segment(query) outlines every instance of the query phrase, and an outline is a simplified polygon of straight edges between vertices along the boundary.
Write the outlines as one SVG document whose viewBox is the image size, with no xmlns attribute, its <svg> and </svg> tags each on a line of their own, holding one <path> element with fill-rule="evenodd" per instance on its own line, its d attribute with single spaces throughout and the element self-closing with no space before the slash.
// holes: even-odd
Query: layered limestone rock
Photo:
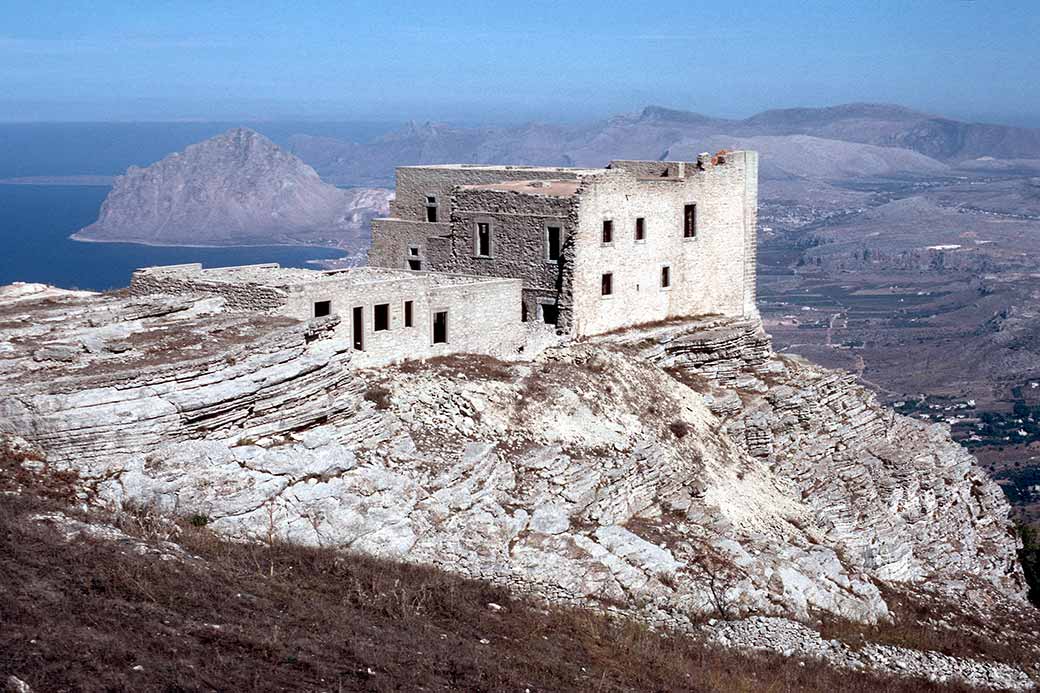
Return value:
<svg viewBox="0 0 1040 693">
<path fill-rule="evenodd" d="M 331 322 L 302 324 L 288 319 L 226 310 L 222 298 L 51 295 L 47 299 L 12 302 L 0 309 L 5 338 L 0 357 L 0 431 L 23 437 L 42 447 L 52 462 L 74 465 L 82 472 L 177 440 L 218 439 L 233 442 L 243 438 L 272 440 L 283 434 L 321 424 L 336 424 L 344 440 L 365 440 L 387 435 L 380 417 L 362 397 L 365 385 L 349 367 L 350 353 L 346 346 L 329 338 Z"/>
<path fill-rule="evenodd" d="M 709 384 L 704 397 L 731 439 L 778 474 L 809 508 L 827 543 L 840 548 L 846 561 L 885 581 L 951 580 L 960 574 L 983 575 L 1002 590 L 1021 593 L 1023 580 L 1016 556 L 1008 505 L 1001 490 L 975 463 L 970 454 L 951 440 L 947 425 L 923 423 L 880 406 L 870 391 L 856 384 L 853 375 L 819 368 L 796 356 L 763 357 L 761 345 L 769 343 L 758 325 L 734 322 L 726 348 L 736 342 L 746 345 L 744 359 L 726 359 L 739 364 L 736 374 L 702 358 L 690 358 L 687 343 L 702 343 L 719 329 L 710 323 L 681 327 L 679 336 L 657 334 L 651 341 L 638 334 L 629 335 L 629 344 L 639 344 L 645 357 Z"/>
<path fill-rule="evenodd" d="M 304 323 L 227 310 L 220 298 L 103 296 L 17 302 L 0 310 L 9 348 L 0 355 L 0 427 L 42 448 L 50 468 L 78 470 L 86 498 L 112 506 L 146 504 L 174 514 L 205 516 L 216 530 L 246 540 L 284 539 L 428 563 L 560 601 L 600 604 L 665 625 L 690 629 L 700 614 L 810 616 L 820 611 L 871 623 L 890 613 L 877 583 L 931 581 L 959 589 L 965 575 L 1015 599 L 1023 592 L 1005 501 L 944 429 L 900 417 L 882 408 L 847 376 L 772 353 L 758 323 L 705 318 L 549 348 L 530 362 L 509 365 L 473 355 L 364 371 L 350 368 L 348 345 L 329 339 L 326 319 Z"/>
</svg>

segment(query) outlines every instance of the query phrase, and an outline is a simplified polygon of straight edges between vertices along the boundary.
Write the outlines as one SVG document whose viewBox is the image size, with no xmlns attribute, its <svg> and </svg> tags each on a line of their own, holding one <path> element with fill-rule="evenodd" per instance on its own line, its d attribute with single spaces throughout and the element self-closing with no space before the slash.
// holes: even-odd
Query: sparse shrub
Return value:
<svg viewBox="0 0 1040 693">
<path fill-rule="evenodd" d="M 678 439 L 682 439 L 687 435 L 692 432 L 692 427 L 685 421 L 678 420 L 669 424 L 669 429 Z"/>
<path fill-rule="evenodd" d="M 199 528 L 204 527 L 209 524 L 210 519 L 207 515 L 198 513 L 192 515 L 189 520 L 190 524 L 195 527 Z"/>
<path fill-rule="evenodd" d="M 237 442 L 237 446 L 251 446 L 256 444 L 257 440 L 254 438 L 246 436 L 248 437 L 239 438 Z"/>
<path fill-rule="evenodd" d="M 720 619 L 729 620 L 733 615 L 733 600 L 732 590 L 740 580 L 746 577 L 746 572 L 734 563 L 732 559 L 720 550 L 708 544 L 702 544 L 697 549 L 697 555 L 689 563 L 692 579 L 706 590 L 710 602 Z"/>
<path fill-rule="evenodd" d="M 364 399 L 374 404 L 377 410 L 387 410 L 391 407 L 390 399 L 391 391 L 385 387 L 376 385 L 369 387 L 364 394 Z"/>
<path fill-rule="evenodd" d="M 1040 606 L 1040 532 L 1035 527 L 1021 523 L 1017 528 L 1024 547 L 1019 552 L 1019 558 L 1023 568 L 1029 589 L 1028 598 L 1035 605 Z"/>
</svg>

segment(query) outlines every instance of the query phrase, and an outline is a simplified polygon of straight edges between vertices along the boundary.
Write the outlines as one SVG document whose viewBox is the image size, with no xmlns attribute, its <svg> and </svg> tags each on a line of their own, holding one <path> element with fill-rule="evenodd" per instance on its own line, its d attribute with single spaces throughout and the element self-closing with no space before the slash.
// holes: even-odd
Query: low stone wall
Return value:
<svg viewBox="0 0 1040 693">
<path fill-rule="evenodd" d="M 286 304 L 286 294 L 281 289 L 254 283 L 234 283 L 209 281 L 189 276 L 192 271 L 201 271 L 201 264 L 190 264 L 155 268 L 146 268 L 135 271 L 132 276 L 129 288 L 130 295 L 141 296 L 152 294 L 196 295 L 203 294 L 215 294 L 224 297 L 227 307 L 237 310 L 272 311 Z"/>
</svg>

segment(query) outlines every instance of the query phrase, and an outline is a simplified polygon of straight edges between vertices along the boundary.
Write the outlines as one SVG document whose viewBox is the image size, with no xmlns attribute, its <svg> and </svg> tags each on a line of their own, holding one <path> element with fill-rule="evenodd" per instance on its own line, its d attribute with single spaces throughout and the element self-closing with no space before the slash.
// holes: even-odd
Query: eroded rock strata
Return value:
<svg viewBox="0 0 1040 693">
<path fill-rule="evenodd" d="M 961 595 L 970 586 L 1013 602 L 1022 598 L 1022 580 L 1003 494 L 941 428 L 888 412 L 848 376 L 773 353 L 758 323 L 708 318 L 679 322 L 546 349 L 531 361 L 509 364 L 474 356 L 367 371 L 351 368 L 348 346 L 328 337 L 328 319 L 305 323 L 228 310 L 220 298 L 109 295 L 12 300 L 0 312 L 6 339 L 0 355 L 0 428 L 37 446 L 47 460 L 36 465 L 79 472 L 84 499 L 111 506 L 149 504 L 169 513 L 204 516 L 217 531 L 248 540 L 280 538 L 428 563 L 559 601 L 598 604 L 666 626 L 694 630 L 701 614 L 809 619 L 818 612 L 870 623 L 889 616 L 880 583 L 928 584 Z M 987 685 L 1011 685 L 996 676 Z"/>
</svg>

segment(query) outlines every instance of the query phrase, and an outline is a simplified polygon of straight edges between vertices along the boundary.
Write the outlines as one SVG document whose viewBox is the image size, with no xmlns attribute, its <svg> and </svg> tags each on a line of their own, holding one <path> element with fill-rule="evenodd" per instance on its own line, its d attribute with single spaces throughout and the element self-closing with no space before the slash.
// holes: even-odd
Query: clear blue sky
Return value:
<svg viewBox="0 0 1040 693">
<path fill-rule="evenodd" d="M 0 0 L 0 120 L 204 119 L 314 117 L 391 120 L 428 119 L 463 121 L 582 120 L 633 111 L 651 103 L 725 116 L 744 116 L 768 108 L 870 101 L 897 103 L 950 116 L 1040 126 L 1040 2 L 985 0 L 782 2 L 714 2 L 537 0 L 435 3 L 401 0 L 268 2 Z"/>
</svg>

